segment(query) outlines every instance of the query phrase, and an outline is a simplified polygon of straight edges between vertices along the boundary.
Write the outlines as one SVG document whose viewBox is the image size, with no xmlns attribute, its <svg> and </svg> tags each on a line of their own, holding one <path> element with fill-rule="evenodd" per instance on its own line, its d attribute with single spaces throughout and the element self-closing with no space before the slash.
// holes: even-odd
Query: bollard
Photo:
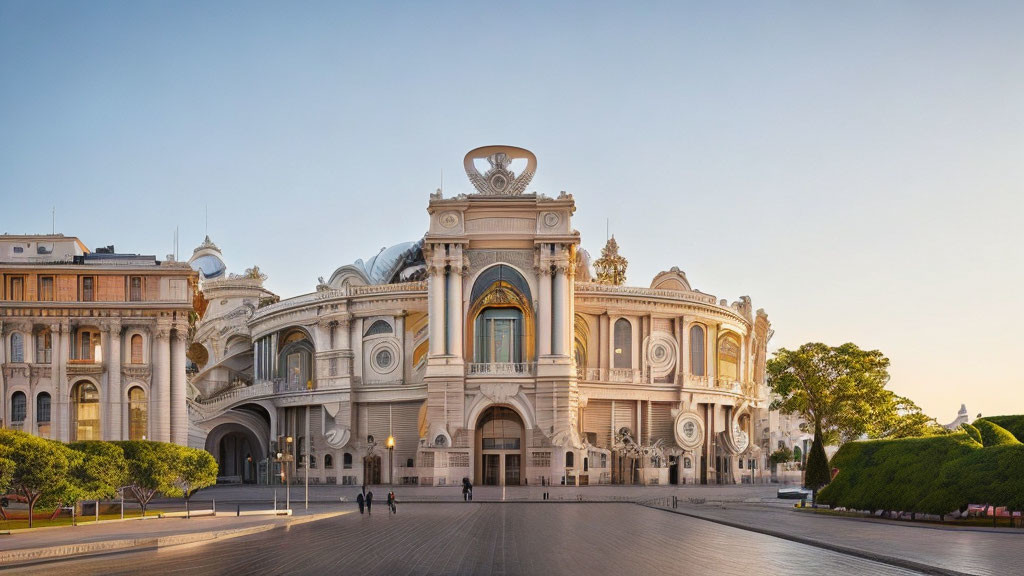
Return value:
<svg viewBox="0 0 1024 576">
<path fill-rule="evenodd" d="M 216 516 L 216 506 L 215 499 L 212 499 L 212 507 L 214 516 Z"/>
<path fill-rule="evenodd" d="M 240 516 L 240 504 L 237 504 L 236 513 L 236 517 L 239 516 Z M 275 509 L 276 511 L 276 508 Z"/>
<path fill-rule="evenodd" d="M 274 507 L 275 513 L 277 510 L 277 492 L 275 488 L 274 495 Z"/>
<path fill-rule="evenodd" d="M 99 520 L 99 502 L 97 499 L 95 502 L 95 521 L 98 522 Z"/>
</svg>

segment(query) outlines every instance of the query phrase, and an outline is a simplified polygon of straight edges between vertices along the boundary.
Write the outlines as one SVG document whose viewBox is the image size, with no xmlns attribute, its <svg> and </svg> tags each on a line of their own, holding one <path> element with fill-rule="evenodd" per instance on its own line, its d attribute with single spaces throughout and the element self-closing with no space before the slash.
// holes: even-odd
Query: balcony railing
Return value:
<svg viewBox="0 0 1024 576">
<path fill-rule="evenodd" d="M 641 384 L 650 381 L 641 370 L 628 368 L 612 368 L 608 369 L 602 368 L 577 368 L 577 379 L 585 381 L 627 383 Z"/>
<path fill-rule="evenodd" d="M 530 363 L 471 363 L 467 365 L 467 375 L 472 376 L 531 376 L 534 372 L 534 366 Z"/>
</svg>

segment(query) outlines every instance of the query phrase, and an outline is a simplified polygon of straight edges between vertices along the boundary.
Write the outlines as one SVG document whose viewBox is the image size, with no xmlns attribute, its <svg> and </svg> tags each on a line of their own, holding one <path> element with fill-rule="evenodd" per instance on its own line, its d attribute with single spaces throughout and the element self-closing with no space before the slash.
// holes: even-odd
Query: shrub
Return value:
<svg viewBox="0 0 1024 576">
<path fill-rule="evenodd" d="M 979 418 L 975 423 L 986 421 L 997 425 L 1008 431 L 1016 437 L 1019 441 L 1024 442 L 1024 415 L 1013 415 L 1011 416 L 998 416 Z"/>
<path fill-rule="evenodd" d="M 982 443 L 984 447 L 1007 445 L 1021 444 L 1014 435 L 1002 427 L 987 420 L 980 419 L 975 421 L 974 427 L 978 429 L 982 438 Z"/>
<path fill-rule="evenodd" d="M 983 444 L 982 439 L 981 433 L 977 428 L 970 424 L 965 423 L 961 425 L 961 429 L 965 431 L 970 437 L 972 439 L 980 445 Z"/>
</svg>

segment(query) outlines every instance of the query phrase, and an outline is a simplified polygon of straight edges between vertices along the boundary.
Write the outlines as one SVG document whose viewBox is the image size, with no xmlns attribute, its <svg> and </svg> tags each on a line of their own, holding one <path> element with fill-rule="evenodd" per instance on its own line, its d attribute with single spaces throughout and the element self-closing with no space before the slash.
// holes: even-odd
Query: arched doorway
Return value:
<svg viewBox="0 0 1024 576">
<path fill-rule="evenodd" d="M 100 399 L 99 392 L 95 384 L 90 381 L 84 380 L 74 384 L 71 395 L 71 441 L 101 440 L 100 408 Z"/>
<path fill-rule="evenodd" d="M 475 483 L 481 485 L 521 485 L 524 460 L 524 425 L 522 419 L 516 411 L 506 406 L 492 406 L 482 413 L 476 426 L 475 437 L 476 454 L 475 463 Z"/>
<path fill-rule="evenodd" d="M 381 483 L 381 456 L 374 454 L 370 454 L 364 458 L 364 470 L 363 485 L 376 485 Z"/>
<path fill-rule="evenodd" d="M 218 483 L 257 483 L 259 462 L 265 458 L 264 451 L 257 435 L 245 425 L 237 423 L 225 423 L 215 427 L 207 437 L 206 450 L 212 454 L 218 463 Z"/>
</svg>

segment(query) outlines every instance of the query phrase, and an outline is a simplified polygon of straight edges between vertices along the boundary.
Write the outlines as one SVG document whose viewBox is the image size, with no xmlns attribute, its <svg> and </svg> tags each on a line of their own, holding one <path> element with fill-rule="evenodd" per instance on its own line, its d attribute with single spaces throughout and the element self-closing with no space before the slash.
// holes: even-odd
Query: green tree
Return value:
<svg viewBox="0 0 1024 576">
<path fill-rule="evenodd" d="M 83 455 L 81 465 L 72 471 L 74 482 L 83 490 L 83 498 L 90 499 L 109 499 L 115 497 L 118 490 L 127 483 L 127 462 L 122 448 L 114 443 L 98 441 L 82 441 L 69 444 L 69 448 Z"/>
<path fill-rule="evenodd" d="M 218 471 L 218 466 L 213 456 L 204 450 L 181 446 L 175 446 L 175 456 L 173 468 L 175 478 L 173 482 L 179 493 L 185 500 L 188 513 L 190 499 L 198 490 L 216 483 Z"/>
<path fill-rule="evenodd" d="M 767 364 L 768 383 L 776 397 L 770 407 L 788 414 L 795 413 L 803 417 L 817 438 L 829 445 L 857 438 L 876 429 L 880 415 L 892 409 L 894 395 L 887 390 L 889 360 L 878 350 L 864 351 L 851 342 L 834 348 L 821 343 L 807 343 L 796 350 L 780 349 Z"/>
<path fill-rule="evenodd" d="M 770 463 L 775 464 L 790 462 L 793 458 L 793 452 L 787 447 L 783 446 L 783 447 L 770 454 Z"/>
<path fill-rule="evenodd" d="M 6 458 L 13 463 L 10 482 L 14 492 L 26 498 L 29 509 L 29 528 L 33 527 L 33 516 L 36 506 L 51 507 L 78 501 L 84 492 L 74 484 L 72 475 L 81 464 L 82 455 L 71 450 L 61 443 L 14 431 L 0 430 L 0 445 L 5 447 Z"/>
<path fill-rule="evenodd" d="M 815 503 L 817 502 L 817 491 L 830 482 L 831 476 L 828 458 L 825 451 L 823 442 L 820 436 L 815 436 L 808 457 L 805 473 L 804 486 L 812 490 L 812 498 Z"/>
<path fill-rule="evenodd" d="M 877 410 L 877 418 L 869 427 L 869 436 L 873 439 L 892 439 L 929 436 L 944 434 L 949 432 L 934 419 L 926 415 L 914 402 L 907 398 L 899 396 L 887 391 L 890 396 Z"/>
<path fill-rule="evenodd" d="M 149 504 L 156 494 L 176 495 L 180 494 L 180 489 L 175 484 L 177 477 L 174 463 L 176 459 L 176 445 L 151 441 L 123 441 L 117 443 L 123 450 L 127 465 L 127 476 L 126 489 L 134 500 L 139 503 L 144 517 Z"/>
<path fill-rule="evenodd" d="M 800 446 L 794 446 L 792 457 L 793 462 L 801 462 L 803 454 Z"/>
</svg>

